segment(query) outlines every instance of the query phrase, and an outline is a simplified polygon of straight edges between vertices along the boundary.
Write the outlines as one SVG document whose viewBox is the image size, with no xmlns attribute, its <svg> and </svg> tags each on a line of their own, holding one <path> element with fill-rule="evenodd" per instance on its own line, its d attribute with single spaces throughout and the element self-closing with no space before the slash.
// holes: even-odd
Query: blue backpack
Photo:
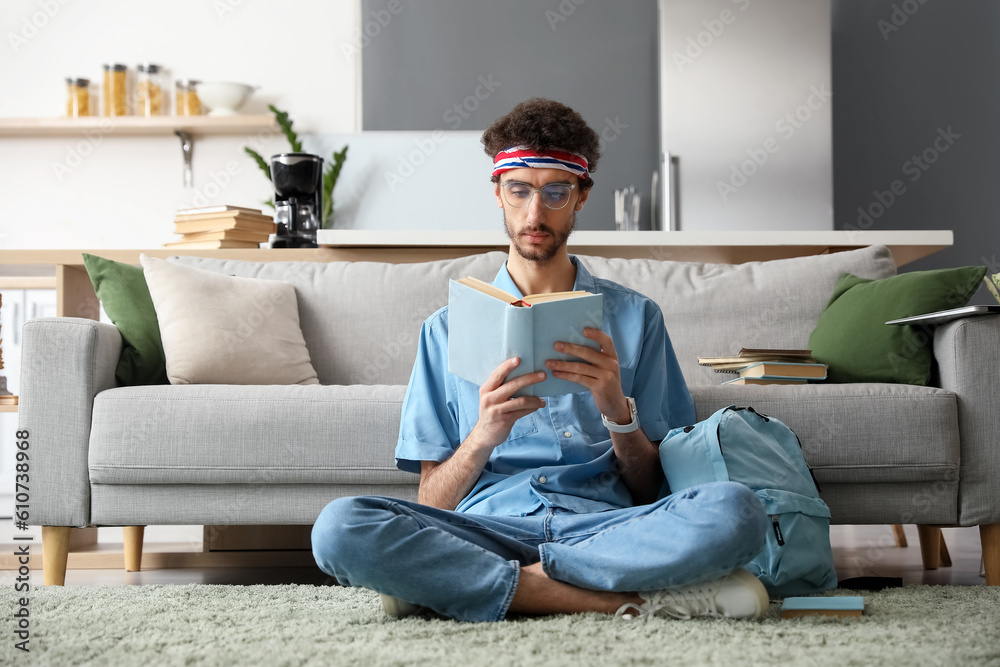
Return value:
<svg viewBox="0 0 1000 667">
<path fill-rule="evenodd" d="M 707 419 L 694 425 L 671 430 L 659 446 L 660 458 L 671 492 L 677 492 L 695 485 L 716 481 L 732 481 L 742 483 L 754 491 L 769 517 L 771 525 L 763 551 L 744 567 L 760 579 L 772 597 L 805 595 L 836 588 L 837 582 L 829 534 L 830 512 L 825 502 L 820 499 L 817 486 L 802 453 L 800 442 L 794 432 L 779 420 L 758 413 L 750 407 L 740 408 L 732 406 L 719 410 Z"/>
</svg>

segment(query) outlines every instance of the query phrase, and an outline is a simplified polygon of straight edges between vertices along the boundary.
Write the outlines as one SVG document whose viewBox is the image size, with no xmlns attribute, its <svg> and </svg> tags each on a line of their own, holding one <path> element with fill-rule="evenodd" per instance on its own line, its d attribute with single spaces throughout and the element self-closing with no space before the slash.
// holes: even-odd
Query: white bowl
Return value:
<svg viewBox="0 0 1000 667">
<path fill-rule="evenodd" d="M 202 104 L 209 108 L 208 116 L 222 116 L 235 115 L 237 111 L 245 102 L 257 87 L 239 83 L 223 82 L 199 82 L 196 88 L 197 95 Z"/>
</svg>

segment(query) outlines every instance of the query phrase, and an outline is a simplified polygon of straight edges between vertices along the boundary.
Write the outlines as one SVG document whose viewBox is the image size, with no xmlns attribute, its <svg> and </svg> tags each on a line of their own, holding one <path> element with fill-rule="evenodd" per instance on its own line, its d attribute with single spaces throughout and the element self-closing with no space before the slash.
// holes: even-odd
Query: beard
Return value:
<svg viewBox="0 0 1000 667">
<path fill-rule="evenodd" d="M 505 232 L 518 255 L 524 259 L 531 261 L 544 263 L 552 260 L 566 243 L 576 224 L 576 212 L 574 211 L 568 228 L 558 233 L 547 225 L 539 225 L 522 231 L 541 232 L 551 235 L 549 244 L 543 247 L 537 247 L 522 245 L 519 238 L 512 231 L 503 210 L 502 214 Z"/>
</svg>

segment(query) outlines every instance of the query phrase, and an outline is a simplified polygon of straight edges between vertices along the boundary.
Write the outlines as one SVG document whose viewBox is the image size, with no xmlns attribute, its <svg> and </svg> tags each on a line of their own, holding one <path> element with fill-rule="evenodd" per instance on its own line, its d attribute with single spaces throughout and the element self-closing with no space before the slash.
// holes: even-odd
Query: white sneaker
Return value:
<svg viewBox="0 0 1000 667">
<path fill-rule="evenodd" d="M 739 568 L 720 579 L 681 587 L 638 593 L 644 601 L 641 605 L 629 602 L 617 610 L 616 616 L 628 619 L 652 616 L 667 616 L 680 619 L 689 619 L 693 617 L 736 618 L 760 618 L 767 613 L 769 600 L 766 589 L 758 579 L 746 570 Z"/>
<path fill-rule="evenodd" d="M 391 596 L 380 594 L 383 608 L 385 613 L 390 616 L 399 617 L 399 618 L 416 615 L 422 612 L 425 608 Z"/>
</svg>

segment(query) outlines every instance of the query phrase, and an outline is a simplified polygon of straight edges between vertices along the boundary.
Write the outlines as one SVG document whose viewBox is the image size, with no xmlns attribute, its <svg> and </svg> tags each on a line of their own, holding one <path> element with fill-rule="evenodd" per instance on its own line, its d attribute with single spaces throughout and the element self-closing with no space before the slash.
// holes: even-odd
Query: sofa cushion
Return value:
<svg viewBox="0 0 1000 667">
<path fill-rule="evenodd" d="M 767 385 L 736 386 L 728 385 L 691 387 L 698 420 L 704 419 L 720 408 L 730 405 L 751 406 L 759 412 L 780 419 L 796 433 L 800 440 L 806 460 L 819 483 L 858 483 L 917 482 L 943 480 L 953 482 L 958 479 L 960 452 L 957 399 L 955 393 L 937 388 L 894 384 L 859 383 L 855 384 Z"/>
<path fill-rule="evenodd" d="M 116 380 L 123 385 L 164 384 L 168 382 L 165 366 L 165 359 L 155 309 L 141 268 L 89 254 L 82 253 L 84 264 L 95 291 L 108 317 L 121 333 L 123 347 L 115 371 Z M 73 313 L 80 316 L 84 313 Z"/>
<path fill-rule="evenodd" d="M 506 252 L 491 252 L 461 258 L 406 264 L 367 262 L 250 262 L 181 256 L 169 258 L 171 262 L 237 276 L 286 281 L 296 288 L 301 328 L 320 382 L 324 384 L 407 384 L 411 372 L 422 322 L 448 301 L 448 279 L 470 275 L 490 282 L 507 257 Z"/>
<path fill-rule="evenodd" d="M 909 272 L 881 280 L 867 280 L 846 272 L 838 281 L 830 299 L 809 339 L 809 344 L 817 360 L 828 365 L 828 379 L 833 382 L 894 382 L 925 385 L 931 381 L 933 358 L 930 335 L 915 325 L 886 325 L 885 321 L 964 306 L 976 291 L 986 271 L 985 265 L 959 268 Z"/>
<path fill-rule="evenodd" d="M 95 397 L 89 456 L 90 479 L 93 484 L 393 484 L 416 482 L 418 476 L 396 470 L 394 456 L 404 386 L 280 386 L 170 385 L 143 387 L 121 387 L 102 392 Z"/>
<path fill-rule="evenodd" d="M 720 384 L 723 378 L 711 369 L 697 365 L 698 356 L 731 356 L 741 348 L 807 348 L 809 334 L 815 327 L 840 275 L 845 272 L 873 279 L 895 274 L 895 262 L 885 246 L 872 247 L 830 254 L 734 265 L 667 261 L 663 260 L 580 257 L 593 274 L 632 287 L 656 301 L 663 311 L 666 326 L 688 385 Z"/>
<path fill-rule="evenodd" d="M 158 319 L 166 362 L 167 377 L 172 384 L 218 383 L 223 384 L 314 384 L 318 382 L 299 324 L 298 308 L 294 287 L 284 282 L 225 276 L 212 272 L 173 264 L 142 254 L 140 259 Z"/>
</svg>

